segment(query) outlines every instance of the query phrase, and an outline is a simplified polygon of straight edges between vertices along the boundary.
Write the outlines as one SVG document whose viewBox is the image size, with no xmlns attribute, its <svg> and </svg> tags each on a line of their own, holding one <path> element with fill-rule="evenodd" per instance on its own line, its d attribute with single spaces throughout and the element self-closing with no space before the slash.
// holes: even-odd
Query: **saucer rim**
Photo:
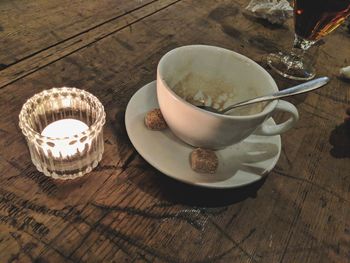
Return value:
<svg viewBox="0 0 350 263">
<path fill-rule="evenodd" d="M 145 84 L 132 95 L 127 105 L 124 118 L 126 131 L 129 139 L 135 149 L 147 163 L 149 163 L 152 167 L 166 176 L 172 179 L 188 185 L 209 189 L 231 189 L 238 188 L 250 185 L 255 183 L 267 177 L 267 174 L 271 172 L 276 165 L 280 157 L 282 148 L 282 143 L 280 135 L 274 135 L 278 141 L 278 152 L 268 168 L 255 179 L 245 183 L 234 185 L 218 185 L 217 182 L 198 183 L 178 177 L 166 171 L 160 166 L 156 164 L 149 158 L 147 158 L 148 154 L 143 151 L 143 150 L 136 147 L 134 142 L 131 138 L 129 129 L 127 125 L 127 113 L 132 100 L 137 94 L 147 87 L 153 85 L 156 87 L 156 80 L 154 80 Z M 271 120 L 275 125 L 276 123 L 271 116 Z M 185 143 L 190 147 L 195 148 L 194 147 Z M 246 139 L 250 137 L 248 136 Z"/>
</svg>

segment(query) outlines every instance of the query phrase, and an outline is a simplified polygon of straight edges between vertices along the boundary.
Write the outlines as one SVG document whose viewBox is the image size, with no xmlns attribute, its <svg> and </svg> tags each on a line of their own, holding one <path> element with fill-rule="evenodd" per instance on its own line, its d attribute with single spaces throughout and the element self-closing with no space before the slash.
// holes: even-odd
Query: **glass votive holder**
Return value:
<svg viewBox="0 0 350 263">
<path fill-rule="evenodd" d="M 102 157 L 104 149 L 103 130 L 103 126 L 105 122 L 105 115 L 104 108 L 100 101 L 93 95 L 83 90 L 72 88 L 65 87 L 61 88 L 53 88 L 49 90 L 45 90 L 28 99 L 23 106 L 19 116 L 19 125 L 26 139 L 29 149 L 32 161 L 38 170 L 48 176 L 57 179 L 72 179 L 83 176 L 97 166 Z"/>
</svg>

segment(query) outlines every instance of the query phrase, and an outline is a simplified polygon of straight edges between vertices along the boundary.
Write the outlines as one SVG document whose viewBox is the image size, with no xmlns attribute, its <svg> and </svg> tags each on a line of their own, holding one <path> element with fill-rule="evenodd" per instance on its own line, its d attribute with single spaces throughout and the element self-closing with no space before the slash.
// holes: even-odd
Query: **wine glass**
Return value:
<svg viewBox="0 0 350 263">
<path fill-rule="evenodd" d="M 345 21 L 350 14 L 350 0 L 294 0 L 294 20 L 295 34 L 294 47 L 290 53 L 279 52 L 279 53 L 268 55 L 267 60 L 268 65 L 278 73 L 286 78 L 298 80 L 307 80 L 312 79 L 315 75 L 315 69 L 313 66 L 312 59 L 305 53 L 309 48 L 320 39 L 334 30 Z"/>
</svg>

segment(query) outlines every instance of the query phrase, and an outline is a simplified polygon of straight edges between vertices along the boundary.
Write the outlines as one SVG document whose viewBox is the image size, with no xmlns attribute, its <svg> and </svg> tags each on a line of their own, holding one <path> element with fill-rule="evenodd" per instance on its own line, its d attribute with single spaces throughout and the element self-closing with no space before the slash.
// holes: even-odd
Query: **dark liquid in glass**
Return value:
<svg viewBox="0 0 350 263">
<path fill-rule="evenodd" d="M 296 34 L 301 37 L 308 40 L 317 40 L 333 31 L 335 29 L 350 15 L 350 0 L 294 0 L 294 9 L 295 31 Z"/>
</svg>

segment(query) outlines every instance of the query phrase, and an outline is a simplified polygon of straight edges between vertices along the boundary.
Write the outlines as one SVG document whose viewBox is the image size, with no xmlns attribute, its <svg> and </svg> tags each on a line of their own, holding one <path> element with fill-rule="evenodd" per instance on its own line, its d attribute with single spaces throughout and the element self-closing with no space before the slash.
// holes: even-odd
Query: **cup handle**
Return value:
<svg viewBox="0 0 350 263">
<path fill-rule="evenodd" d="M 275 125 L 270 125 L 266 124 L 266 122 L 262 123 L 260 127 L 258 127 L 255 133 L 255 134 L 259 135 L 268 136 L 277 135 L 285 132 L 292 128 L 295 125 L 299 118 L 299 114 L 297 108 L 292 104 L 286 101 L 282 100 L 278 100 L 278 102 L 274 110 L 287 112 L 291 114 L 291 116 L 288 120 L 283 123 Z"/>
</svg>

